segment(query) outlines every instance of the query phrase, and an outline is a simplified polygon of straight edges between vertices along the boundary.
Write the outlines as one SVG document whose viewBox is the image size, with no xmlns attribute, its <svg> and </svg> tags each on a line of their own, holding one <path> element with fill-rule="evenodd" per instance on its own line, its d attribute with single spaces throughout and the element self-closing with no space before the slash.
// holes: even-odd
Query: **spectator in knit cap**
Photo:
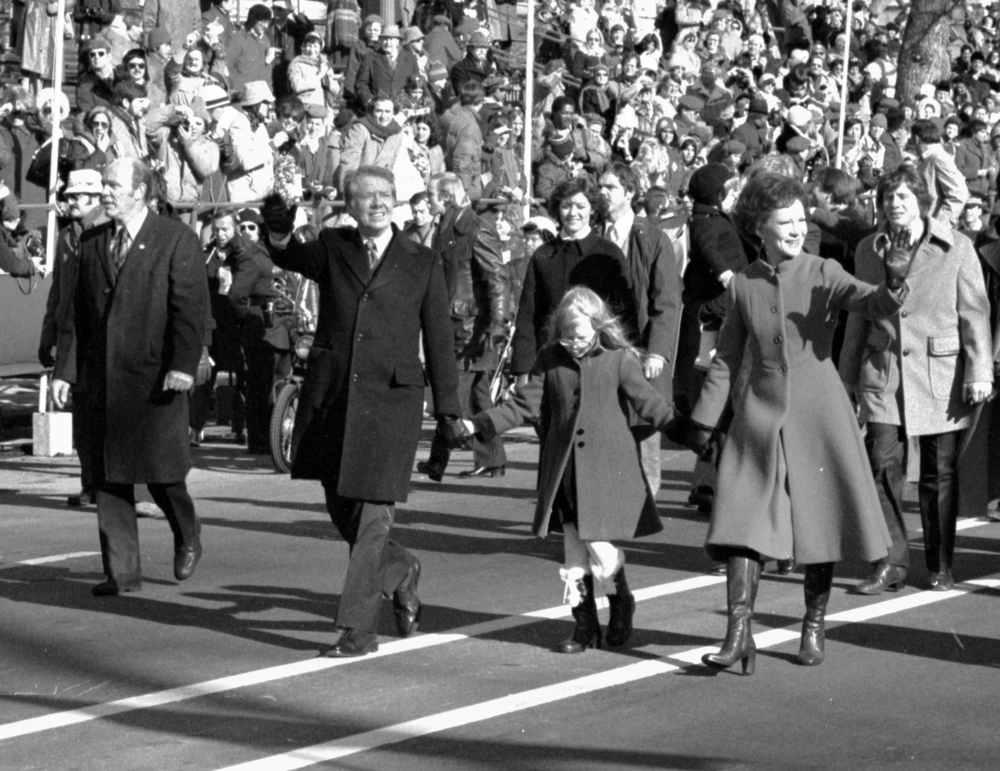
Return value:
<svg viewBox="0 0 1000 771">
<path fill-rule="evenodd" d="M 273 17 L 271 9 L 261 3 L 250 6 L 243 30 L 234 35 L 226 52 L 230 76 L 230 86 L 233 93 L 239 93 L 248 82 L 261 81 L 270 84 L 272 80 L 272 71 L 278 51 L 274 46 L 266 31 Z"/>
<path fill-rule="evenodd" d="M 106 38 L 99 36 L 85 42 L 80 52 L 87 58 L 87 69 L 79 78 L 76 88 L 76 104 L 79 111 L 85 113 L 98 105 L 110 107 L 112 103 L 115 78 L 114 64 L 110 56 L 111 44 Z"/>
<path fill-rule="evenodd" d="M 769 135 L 768 117 L 769 111 L 768 103 L 760 98 L 753 98 L 749 103 L 748 107 L 747 120 L 733 131 L 732 138 L 739 141 L 745 145 L 747 149 L 744 155 L 744 165 L 750 165 L 770 150 L 771 145 Z"/>
<path fill-rule="evenodd" d="M 165 28 L 155 28 L 149 32 L 145 48 L 146 54 L 146 68 L 150 83 L 153 84 L 165 93 L 167 89 L 165 74 L 165 69 L 172 57 L 172 42 L 170 34 Z"/>
<path fill-rule="evenodd" d="M 456 97 L 449 80 L 447 70 L 443 64 L 437 61 L 431 61 L 429 69 L 427 87 L 427 92 L 433 103 L 435 114 L 441 115 L 454 104 Z"/>
</svg>

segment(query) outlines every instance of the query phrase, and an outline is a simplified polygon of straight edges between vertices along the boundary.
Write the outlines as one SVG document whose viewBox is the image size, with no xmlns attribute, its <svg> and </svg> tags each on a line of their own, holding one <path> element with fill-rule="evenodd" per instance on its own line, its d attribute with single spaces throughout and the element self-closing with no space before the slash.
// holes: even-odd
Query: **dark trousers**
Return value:
<svg viewBox="0 0 1000 771">
<path fill-rule="evenodd" d="M 270 441 L 271 399 L 279 355 L 271 346 L 264 344 L 244 348 L 246 364 L 246 419 L 248 446 L 251 450 L 268 450 Z"/>
<path fill-rule="evenodd" d="M 469 418 L 494 407 L 489 390 L 491 373 L 482 371 L 467 371 L 459 368 L 458 399 L 464 410 L 461 417 Z M 470 440 L 475 467 L 495 468 L 506 465 L 506 454 L 501 436 L 497 435 L 487 442 L 475 437 Z M 436 433 L 432 441 L 429 461 L 444 470 L 450 460 L 450 450 Z"/>
<path fill-rule="evenodd" d="M 349 546 L 350 554 L 347 573 L 337 613 L 337 626 L 348 629 L 355 629 L 373 633 L 377 632 L 381 600 L 391 597 L 416 561 L 412 554 L 390 538 L 395 512 L 393 502 L 375 502 L 344 498 L 324 486 L 327 508 L 334 525 Z"/>
<path fill-rule="evenodd" d="M 141 570 L 137 522 L 135 507 L 134 484 L 97 483 L 98 493 L 97 508 L 102 560 L 106 575 L 118 581 L 129 581 L 141 578 Z M 185 546 L 200 546 L 200 523 L 184 481 L 166 484 L 148 484 L 148 488 L 156 504 L 163 510 L 174 536 L 175 552 Z"/>
<path fill-rule="evenodd" d="M 958 505 L 958 493 L 956 481 L 957 455 L 961 431 L 919 436 L 920 455 L 919 502 L 924 538 L 926 567 L 931 572 L 950 569 L 953 558 Z M 909 554 L 905 525 L 902 514 L 902 490 L 904 478 L 903 455 L 906 438 L 905 427 L 870 422 L 867 427 L 866 445 L 883 512 L 892 540 L 892 546 L 886 561 L 890 564 L 909 567 Z"/>
</svg>

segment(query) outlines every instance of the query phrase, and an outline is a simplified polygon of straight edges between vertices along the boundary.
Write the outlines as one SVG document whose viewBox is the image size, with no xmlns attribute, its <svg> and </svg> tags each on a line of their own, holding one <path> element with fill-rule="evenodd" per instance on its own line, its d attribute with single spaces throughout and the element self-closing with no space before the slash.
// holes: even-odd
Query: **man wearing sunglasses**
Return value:
<svg viewBox="0 0 1000 771">
<path fill-rule="evenodd" d="M 103 37 L 99 36 L 86 41 L 81 52 L 86 58 L 86 71 L 80 76 L 76 90 L 77 107 L 80 112 L 87 113 L 94 107 L 100 105 L 110 107 L 112 103 L 115 75 L 113 62 L 110 56 L 111 43 Z"/>
</svg>

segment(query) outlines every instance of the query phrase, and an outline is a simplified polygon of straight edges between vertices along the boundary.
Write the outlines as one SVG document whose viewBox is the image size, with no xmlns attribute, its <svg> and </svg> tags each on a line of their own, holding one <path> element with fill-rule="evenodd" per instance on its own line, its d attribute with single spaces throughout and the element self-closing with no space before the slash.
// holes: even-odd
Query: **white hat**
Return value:
<svg viewBox="0 0 1000 771">
<path fill-rule="evenodd" d="M 558 227 L 553 220 L 544 216 L 535 216 L 526 220 L 522 225 L 522 229 L 532 226 L 541 231 L 547 232 L 553 236 L 557 235 L 558 231 Z"/>
<path fill-rule="evenodd" d="M 70 171 L 65 189 L 62 191 L 64 195 L 83 193 L 96 194 L 100 194 L 103 189 L 103 183 L 101 174 L 97 170 L 91 169 L 81 169 Z"/>
<path fill-rule="evenodd" d="M 245 84 L 243 89 L 241 103 L 249 105 L 265 102 L 274 102 L 275 98 L 268 84 L 264 81 L 253 81 Z"/>
<path fill-rule="evenodd" d="M 798 105 L 794 105 L 788 109 L 787 119 L 789 123 L 800 128 L 807 125 L 812 121 L 813 116 L 810 110 L 804 107 Z"/>
<path fill-rule="evenodd" d="M 38 93 L 36 97 L 36 105 L 40 111 L 44 105 L 52 105 L 54 114 L 56 107 L 52 104 L 54 96 L 57 96 L 59 115 L 53 115 L 53 123 L 60 122 L 70 114 L 70 107 L 68 99 L 64 93 L 60 92 L 57 95 L 52 88 L 43 88 Z"/>
<path fill-rule="evenodd" d="M 217 85 L 209 83 L 203 86 L 201 93 L 203 99 L 207 110 L 210 111 L 230 104 L 230 98 L 228 94 L 224 89 Z"/>
</svg>

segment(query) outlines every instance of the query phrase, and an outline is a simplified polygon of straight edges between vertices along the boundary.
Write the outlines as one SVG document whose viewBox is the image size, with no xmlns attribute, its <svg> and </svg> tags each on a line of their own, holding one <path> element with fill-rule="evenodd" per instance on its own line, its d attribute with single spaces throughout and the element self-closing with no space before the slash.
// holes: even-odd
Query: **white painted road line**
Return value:
<svg viewBox="0 0 1000 771">
<path fill-rule="evenodd" d="M 661 661 L 644 661 L 639 663 L 557 684 L 519 693 L 332 741 L 229 767 L 221 771 L 290 771 L 356 754 L 392 744 L 499 717 L 550 703 L 633 682 L 680 669 L 681 668 Z"/>
<path fill-rule="evenodd" d="M 519 693 L 323 743 L 223 768 L 218 771 L 292 771 L 416 738 L 464 726 L 561 700 L 568 699 L 595 691 L 637 681 L 684 668 L 667 664 L 661 661 L 646 661 L 554 685 Z M 961 596 L 982 588 L 1000 587 L 1000 580 L 985 579 L 967 582 L 972 588 L 941 592 L 926 592 L 881 602 L 830 616 L 826 619 L 854 623 Z M 768 630 L 753 637 L 758 648 L 771 647 L 800 637 L 800 629 Z M 690 664 L 700 663 L 702 653 L 718 651 L 718 645 L 693 650 L 669 657 Z"/>
<path fill-rule="evenodd" d="M 21 561 L 15 564 L 22 565 L 39 565 L 63 561 L 73 559 L 94 556 L 99 556 L 101 552 L 95 552 L 89 551 L 87 552 L 78 552 L 32 559 Z"/>
<path fill-rule="evenodd" d="M 0 725 L 0 741 L 26 735 L 82 723 L 127 712 L 152 708 L 319 671 L 379 657 L 431 647 L 516 627 L 537 619 L 556 619 L 571 615 L 568 606 L 561 605 L 516 616 L 506 617 L 458 629 L 446 634 L 428 634 L 381 644 L 378 652 L 358 659 L 314 658 L 129 698 L 51 714 Z M 640 601 L 724 583 L 725 576 L 704 575 L 634 591 L 636 599 Z M 964 529 L 994 522 L 986 518 L 960 521 L 959 526 Z M 772 645 L 797 637 L 797 632 L 790 638 L 781 634 L 785 630 L 772 630 L 762 635 L 775 634 L 775 642 L 765 643 Z M 925 593 L 914 597 L 931 596 L 938 600 L 951 593 Z M 702 652 L 716 651 L 717 647 L 697 649 Z M 761 638 L 755 634 L 755 641 Z"/>
</svg>

